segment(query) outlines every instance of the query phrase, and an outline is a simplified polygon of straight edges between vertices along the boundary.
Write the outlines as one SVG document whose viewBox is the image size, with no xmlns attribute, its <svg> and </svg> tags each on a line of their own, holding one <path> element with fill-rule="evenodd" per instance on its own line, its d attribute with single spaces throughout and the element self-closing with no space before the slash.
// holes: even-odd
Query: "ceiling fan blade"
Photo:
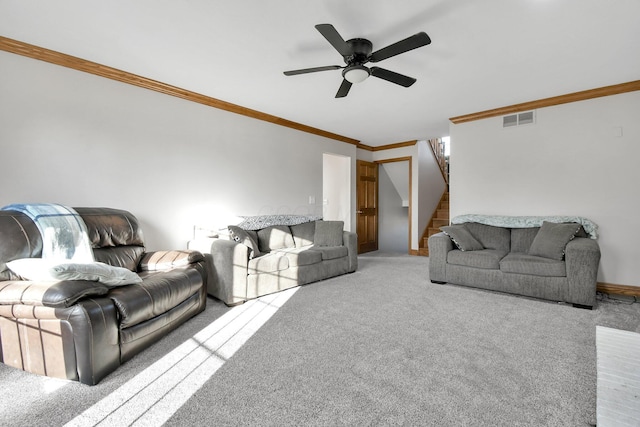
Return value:
<svg viewBox="0 0 640 427">
<path fill-rule="evenodd" d="M 431 40 L 425 32 L 421 32 L 372 53 L 369 58 L 369 61 L 373 62 L 377 62 L 400 54 L 426 45 L 430 44 Z"/>
<path fill-rule="evenodd" d="M 388 70 L 378 67 L 370 67 L 371 75 L 405 87 L 409 87 L 410 86 L 417 81 L 415 78 L 410 77 Z"/>
<path fill-rule="evenodd" d="M 287 76 L 316 72 L 323 71 L 334 70 L 344 68 L 344 67 L 336 65 L 332 65 L 330 66 L 326 66 L 309 68 L 296 70 L 286 71 L 283 73 Z"/>
<path fill-rule="evenodd" d="M 331 24 L 319 24 L 315 26 L 315 27 L 335 49 L 343 56 L 349 56 L 353 53 L 351 48 L 345 41 L 337 31 Z"/>
<path fill-rule="evenodd" d="M 353 84 L 345 79 L 343 79 L 343 81 L 335 97 L 336 98 L 346 97 L 352 85 Z"/>
</svg>

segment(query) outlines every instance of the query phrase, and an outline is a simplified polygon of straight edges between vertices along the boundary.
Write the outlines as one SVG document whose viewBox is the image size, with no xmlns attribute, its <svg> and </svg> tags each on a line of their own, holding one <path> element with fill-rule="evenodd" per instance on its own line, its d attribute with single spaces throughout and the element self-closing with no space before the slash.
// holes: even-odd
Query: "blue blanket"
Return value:
<svg viewBox="0 0 640 427">
<path fill-rule="evenodd" d="M 14 204 L 3 207 L 2 210 L 11 210 L 21 212 L 30 217 L 39 229 L 43 241 L 42 258 L 64 261 L 69 260 L 80 263 L 87 262 L 94 262 L 92 247 L 88 235 L 85 223 L 77 212 L 71 208 L 57 204 L 37 203 L 39 204 Z"/>
</svg>

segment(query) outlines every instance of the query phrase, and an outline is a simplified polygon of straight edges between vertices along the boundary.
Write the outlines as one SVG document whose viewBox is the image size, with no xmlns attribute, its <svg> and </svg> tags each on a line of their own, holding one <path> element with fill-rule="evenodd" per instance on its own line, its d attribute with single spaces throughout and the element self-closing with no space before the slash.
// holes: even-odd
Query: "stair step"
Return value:
<svg viewBox="0 0 640 427">
<path fill-rule="evenodd" d="M 434 219 L 433 222 L 433 227 L 436 228 L 437 228 L 450 225 L 449 224 L 449 220 L 447 219 Z"/>
<path fill-rule="evenodd" d="M 436 216 L 437 218 L 448 219 L 449 217 L 449 209 L 443 209 L 439 208 L 436 212 Z"/>
<path fill-rule="evenodd" d="M 428 227 L 428 237 L 430 237 L 432 235 L 439 233 L 441 230 L 438 228 L 434 228 L 430 227 L 429 229 Z"/>
<path fill-rule="evenodd" d="M 444 200 L 446 201 L 442 201 L 439 206 L 439 209 L 446 209 L 448 210 L 450 206 L 448 200 Z"/>
</svg>

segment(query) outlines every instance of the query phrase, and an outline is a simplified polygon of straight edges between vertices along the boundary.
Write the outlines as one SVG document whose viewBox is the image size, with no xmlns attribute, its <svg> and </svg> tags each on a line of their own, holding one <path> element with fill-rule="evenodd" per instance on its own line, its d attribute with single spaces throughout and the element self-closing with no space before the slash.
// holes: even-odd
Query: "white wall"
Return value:
<svg viewBox="0 0 640 427">
<path fill-rule="evenodd" d="M 352 177 L 351 158 L 344 156 L 324 153 L 323 158 L 323 196 L 322 200 L 323 210 L 323 218 L 326 220 L 339 220 L 343 221 L 345 230 L 352 230 L 351 223 L 351 215 L 353 211 L 351 208 L 352 199 L 351 186 Z"/>
<path fill-rule="evenodd" d="M 598 281 L 611 284 L 640 286 L 640 276 L 637 265 L 640 255 L 640 228 L 637 221 L 640 208 L 640 168 L 637 163 L 640 156 L 640 91 L 539 109 L 536 113 L 536 124 L 503 129 L 501 117 L 492 118 L 451 126 L 451 216 L 469 213 L 511 215 L 575 215 L 587 217 L 599 225 L 599 243 L 602 255 Z M 622 136 L 617 135 L 621 128 Z"/>
<path fill-rule="evenodd" d="M 323 153 L 333 153 L 350 157 L 354 175 L 356 146 L 249 118 L 99 77 L 0 51 L 0 150 L 2 154 L 0 207 L 11 203 L 52 202 L 73 206 L 105 206 L 129 210 L 141 220 L 149 249 L 183 248 L 192 236 L 194 225 L 225 225 L 238 215 L 282 213 L 322 213 Z M 309 205 L 309 196 L 315 196 L 316 204 Z M 352 177 L 351 192 L 355 195 L 355 181 Z M 355 219 L 355 200 L 350 208 Z"/>
</svg>

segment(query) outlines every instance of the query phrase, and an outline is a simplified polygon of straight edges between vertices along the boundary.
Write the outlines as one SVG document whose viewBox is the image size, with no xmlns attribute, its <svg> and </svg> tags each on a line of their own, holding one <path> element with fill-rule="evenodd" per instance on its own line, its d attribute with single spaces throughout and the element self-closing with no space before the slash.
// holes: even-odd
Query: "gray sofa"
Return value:
<svg viewBox="0 0 640 427">
<path fill-rule="evenodd" d="M 208 247 L 198 244 L 188 246 L 203 253 L 208 266 L 208 294 L 230 306 L 239 304 L 253 298 L 336 276 L 353 272 L 357 269 L 357 234 L 343 230 L 343 221 L 325 221 L 319 220 L 290 225 L 282 224 L 270 225 L 260 229 L 248 230 L 238 226 L 229 226 L 230 239 L 221 238 L 209 240 Z"/>
<path fill-rule="evenodd" d="M 591 308 L 595 305 L 597 276 L 601 250 L 595 239 L 597 226 L 589 221 L 563 222 L 570 218 L 556 217 L 498 217 L 468 216 L 469 223 L 463 218 L 458 218 L 457 223 L 447 227 L 441 227 L 441 232 L 429 237 L 429 272 L 431 283 L 449 283 L 568 303 L 584 308 Z M 523 218 L 527 221 L 517 221 Z"/>
</svg>

